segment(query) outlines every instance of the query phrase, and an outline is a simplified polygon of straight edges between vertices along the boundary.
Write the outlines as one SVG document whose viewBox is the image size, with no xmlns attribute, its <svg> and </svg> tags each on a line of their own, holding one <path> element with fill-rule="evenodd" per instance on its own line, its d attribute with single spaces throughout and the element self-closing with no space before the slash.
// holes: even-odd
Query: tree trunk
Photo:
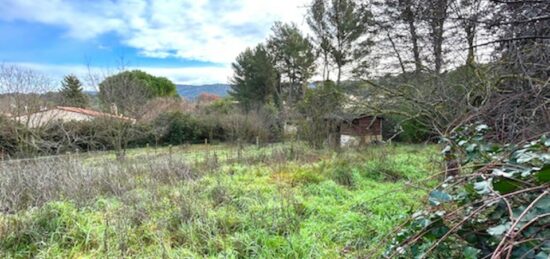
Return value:
<svg viewBox="0 0 550 259">
<path fill-rule="evenodd" d="M 433 52 L 434 60 L 434 69 L 436 74 L 439 75 L 441 72 L 443 65 L 443 54 L 442 47 L 444 39 L 443 36 L 444 28 L 444 24 L 447 17 L 447 10 L 448 4 L 447 0 L 438 0 L 433 3 L 432 10 L 432 17 L 430 18 L 431 22 L 430 22 L 432 37 Z"/>
<path fill-rule="evenodd" d="M 466 65 L 472 66 L 475 62 L 475 51 L 474 47 L 475 31 L 476 31 L 475 24 L 467 24 L 464 29 L 466 34 L 467 44 L 468 42 L 468 52 L 467 56 Z"/>
<path fill-rule="evenodd" d="M 422 63 L 420 54 L 420 50 L 418 42 L 419 40 L 417 32 L 417 30 L 415 22 L 415 15 L 412 11 L 411 7 L 412 3 L 408 1 L 404 4 L 406 4 L 404 12 L 404 16 L 406 21 L 407 21 L 412 44 L 412 50 L 414 59 L 415 69 L 415 73 L 418 74 L 421 72 L 422 68 Z"/>
<path fill-rule="evenodd" d="M 406 69 L 403 61 L 398 49 L 397 48 L 395 43 L 389 33 L 388 31 L 387 35 L 388 39 L 390 42 L 398 60 L 400 66 L 403 74 L 405 74 L 406 73 Z"/>
<path fill-rule="evenodd" d="M 337 86 L 340 86 L 341 77 L 342 65 L 338 64 L 337 80 Z"/>
</svg>

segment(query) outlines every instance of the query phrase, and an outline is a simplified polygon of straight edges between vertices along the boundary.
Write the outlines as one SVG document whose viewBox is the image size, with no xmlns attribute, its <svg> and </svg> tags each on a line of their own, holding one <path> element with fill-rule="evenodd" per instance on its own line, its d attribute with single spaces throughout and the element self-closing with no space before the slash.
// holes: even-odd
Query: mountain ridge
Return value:
<svg viewBox="0 0 550 259">
<path fill-rule="evenodd" d="M 178 94 L 182 97 L 192 100 L 197 98 L 201 93 L 207 93 L 217 95 L 221 97 L 227 96 L 229 94 L 230 86 L 229 84 L 215 84 L 193 85 L 177 84 L 176 86 Z"/>
</svg>

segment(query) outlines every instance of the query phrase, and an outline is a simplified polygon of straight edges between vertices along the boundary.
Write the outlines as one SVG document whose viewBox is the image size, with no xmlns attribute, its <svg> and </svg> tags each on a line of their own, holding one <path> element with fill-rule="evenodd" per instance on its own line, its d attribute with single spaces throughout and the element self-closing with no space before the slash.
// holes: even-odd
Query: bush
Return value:
<svg viewBox="0 0 550 259">
<path fill-rule="evenodd" d="M 384 119 L 382 134 L 384 139 L 388 139 L 392 137 L 397 133 L 400 133 L 393 139 L 396 141 L 410 143 L 419 143 L 427 141 L 434 135 L 430 133 L 430 130 L 415 120 L 411 120 L 403 121 L 403 118 L 399 116 L 389 116 Z"/>
<path fill-rule="evenodd" d="M 272 135 L 270 129 L 266 126 L 264 122 L 258 113 L 254 112 L 250 112 L 247 114 L 234 113 L 220 118 L 222 122 L 222 126 L 226 135 L 227 139 L 234 142 L 239 142 L 254 143 L 257 137 L 259 141 L 264 143 L 270 140 L 270 138 Z"/>
<path fill-rule="evenodd" d="M 396 229 L 394 238 L 386 251 L 386 258 L 411 258 L 415 257 L 448 258 L 464 257 L 471 258 L 548 258 L 548 222 L 547 218 L 550 213 L 549 185 L 550 181 L 550 140 L 543 136 L 520 146 L 512 144 L 503 145 L 487 141 L 488 126 L 483 124 L 462 126 L 446 140 L 448 144 L 444 150 L 447 162 L 458 161 L 462 166 L 452 175 L 448 174 L 444 182 L 431 192 L 425 207 L 412 215 L 405 225 Z M 447 174 L 452 169 L 447 164 Z"/>
<path fill-rule="evenodd" d="M 5 156 L 10 156 L 15 154 L 17 149 L 17 138 L 14 125 L 13 125 L 12 121 L 5 117 L 0 116 L 0 160 Z"/>
<path fill-rule="evenodd" d="M 178 145 L 191 142 L 192 143 L 200 142 L 206 134 L 205 133 L 205 128 L 199 122 L 199 121 L 190 114 L 179 112 L 173 112 L 171 113 L 163 114 L 154 121 L 155 127 L 159 128 L 161 143 L 166 144 Z"/>
<path fill-rule="evenodd" d="M 351 162 L 347 160 L 342 160 L 336 162 L 330 174 L 331 177 L 333 181 L 341 185 L 349 187 L 354 187 L 356 184 L 353 173 L 353 167 L 351 166 Z"/>
</svg>

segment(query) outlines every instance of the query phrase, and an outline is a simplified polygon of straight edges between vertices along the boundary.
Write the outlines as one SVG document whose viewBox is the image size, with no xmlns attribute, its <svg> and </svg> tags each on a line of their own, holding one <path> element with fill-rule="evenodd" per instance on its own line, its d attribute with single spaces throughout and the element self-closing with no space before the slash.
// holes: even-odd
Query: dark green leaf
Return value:
<svg viewBox="0 0 550 259">
<path fill-rule="evenodd" d="M 479 250 L 475 248 L 471 247 L 466 247 L 464 251 L 464 258 L 467 259 L 476 259 L 478 258 Z"/>
<path fill-rule="evenodd" d="M 499 193 L 504 194 L 510 193 L 519 189 L 521 186 L 518 182 L 508 178 L 501 178 L 493 182 L 493 186 L 494 190 L 498 191 Z"/>
<path fill-rule="evenodd" d="M 550 182 L 550 165 L 546 165 L 548 166 L 543 167 L 539 172 L 535 174 L 535 176 L 537 180 L 537 182 L 542 183 L 546 183 Z"/>
</svg>

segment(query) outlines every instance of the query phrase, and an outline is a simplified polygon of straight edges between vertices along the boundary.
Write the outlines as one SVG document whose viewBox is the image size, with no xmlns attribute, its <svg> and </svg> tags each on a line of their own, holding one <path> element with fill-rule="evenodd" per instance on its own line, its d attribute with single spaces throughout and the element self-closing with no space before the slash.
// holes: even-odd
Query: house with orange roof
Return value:
<svg viewBox="0 0 550 259">
<path fill-rule="evenodd" d="M 99 118 L 111 118 L 119 120 L 128 121 L 132 123 L 136 123 L 135 119 L 116 114 L 117 113 L 108 113 L 75 107 L 70 107 L 58 106 L 50 109 L 44 109 L 40 111 L 20 116 L 12 117 L 15 121 L 25 125 L 29 128 L 35 128 L 42 127 L 55 122 L 84 121 L 90 121 Z"/>
</svg>

